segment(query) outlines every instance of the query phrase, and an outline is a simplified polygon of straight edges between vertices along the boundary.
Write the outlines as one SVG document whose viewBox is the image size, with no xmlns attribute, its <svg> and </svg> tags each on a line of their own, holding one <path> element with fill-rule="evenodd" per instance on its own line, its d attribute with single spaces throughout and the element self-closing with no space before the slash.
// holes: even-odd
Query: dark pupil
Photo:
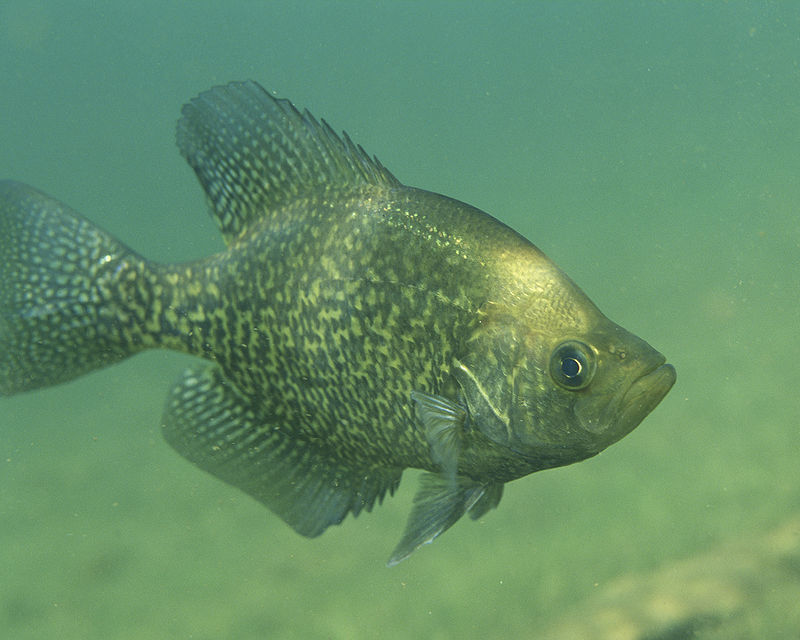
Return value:
<svg viewBox="0 0 800 640">
<path fill-rule="evenodd" d="M 563 375 L 568 379 L 574 379 L 581 371 L 581 364 L 575 357 L 565 357 L 561 363 L 561 370 Z"/>
</svg>

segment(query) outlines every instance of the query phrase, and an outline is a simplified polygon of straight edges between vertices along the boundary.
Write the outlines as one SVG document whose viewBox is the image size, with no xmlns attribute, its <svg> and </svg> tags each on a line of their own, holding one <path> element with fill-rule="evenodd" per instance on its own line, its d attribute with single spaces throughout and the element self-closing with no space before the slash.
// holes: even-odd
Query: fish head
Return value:
<svg viewBox="0 0 800 640">
<path fill-rule="evenodd" d="M 584 313 L 574 316 L 580 321 L 555 323 L 543 330 L 541 322 L 529 323 L 507 314 L 498 314 L 483 326 L 471 342 L 471 351 L 458 361 L 454 373 L 473 424 L 490 440 L 530 460 L 537 469 L 569 464 L 596 454 L 628 434 L 659 404 L 676 380 L 676 372 L 663 355 L 644 341 L 607 319 L 586 299 Z"/>
</svg>

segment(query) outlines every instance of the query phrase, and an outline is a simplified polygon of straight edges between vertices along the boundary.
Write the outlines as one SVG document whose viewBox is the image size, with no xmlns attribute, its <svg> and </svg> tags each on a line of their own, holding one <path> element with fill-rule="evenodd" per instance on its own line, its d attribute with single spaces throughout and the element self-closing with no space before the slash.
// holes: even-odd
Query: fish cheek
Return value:
<svg viewBox="0 0 800 640">
<path fill-rule="evenodd" d="M 572 430 L 571 425 L 574 420 L 574 394 L 559 388 L 549 377 L 548 372 L 536 367 L 519 369 L 514 378 L 514 401 L 509 409 L 511 448 L 530 453 L 539 451 L 545 444 L 565 445 Z"/>
</svg>

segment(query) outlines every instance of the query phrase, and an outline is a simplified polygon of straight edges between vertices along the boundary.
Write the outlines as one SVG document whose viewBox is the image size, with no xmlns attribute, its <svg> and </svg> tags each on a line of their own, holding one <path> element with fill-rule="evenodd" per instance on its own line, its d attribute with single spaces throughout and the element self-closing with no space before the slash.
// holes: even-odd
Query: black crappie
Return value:
<svg viewBox="0 0 800 640">
<path fill-rule="evenodd" d="M 0 182 L 0 393 L 7 395 L 59 383 L 149 348 L 168 348 L 200 356 L 214 363 L 186 371 L 169 395 L 162 428 L 168 443 L 195 464 L 257 498 L 304 536 L 315 536 L 395 491 L 405 467 L 426 469 L 405 533 L 388 562 L 395 564 L 448 528 L 467 511 L 475 519 L 499 503 L 504 483 L 529 473 L 589 458 L 631 431 L 661 400 L 675 381 L 675 369 L 647 344 L 604 317 L 572 281 L 526 239 L 483 212 L 450 198 L 405 186 L 361 148 L 285 100 L 276 100 L 253 81 L 213 88 L 186 105 L 178 125 L 178 145 L 202 184 L 228 248 L 194 264 L 163 265 L 148 262 L 64 205 L 25 184 Z"/>
</svg>

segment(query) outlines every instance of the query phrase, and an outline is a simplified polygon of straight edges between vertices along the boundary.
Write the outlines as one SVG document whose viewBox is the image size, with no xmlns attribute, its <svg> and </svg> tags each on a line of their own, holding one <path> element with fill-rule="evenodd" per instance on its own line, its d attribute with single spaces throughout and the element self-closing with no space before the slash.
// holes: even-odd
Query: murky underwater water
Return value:
<svg viewBox="0 0 800 640">
<path fill-rule="evenodd" d="M 508 486 L 500 507 L 476 522 L 460 522 L 443 537 L 391 570 L 383 563 L 402 530 L 418 478 L 407 472 L 397 497 L 311 541 L 300 537 L 259 504 L 192 467 L 161 440 L 158 424 L 167 390 L 189 358 L 154 352 L 57 388 L 0 401 L 0 636 L 18 638 L 287 638 L 456 637 L 719 638 L 797 637 L 798 611 L 800 401 L 792 386 L 797 378 L 800 264 L 799 170 L 800 90 L 797 41 L 800 19 L 790 5 L 763 3 L 714 4 L 652 3 L 467 4 L 275 3 L 90 5 L 10 2 L 0 9 L 0 177 L 26 181 L 70 204 L 151 259 L 174 262 L 204 256 L 222 247 L 195 179 L 174 148 L 174 126 L 183 103 L 211 85 L 251 77 L 343 129 L 406 183 L 437 191 L 481 207 L 526 235 L 562 267 L 612 319 L 653 343 L 678 369 L 677 386 L 637 430 L 593 460 L 521 479 Z"/>
</svg>

